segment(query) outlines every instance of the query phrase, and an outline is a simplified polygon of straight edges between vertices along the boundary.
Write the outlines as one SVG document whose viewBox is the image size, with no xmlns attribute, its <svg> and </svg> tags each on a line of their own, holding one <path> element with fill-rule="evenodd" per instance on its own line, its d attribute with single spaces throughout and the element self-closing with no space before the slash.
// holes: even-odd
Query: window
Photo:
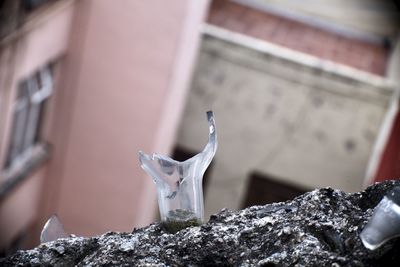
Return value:
<svg viewBox="0 0 400 267">
<path fill-rule="evenodd" d="M 47 66 L 26 80 L 22 82 L 19 88 L 16 100 L 13 107 L 13 119 L 8 152 L 6 157 L 5 168 L 13 167 L 13 166 L 26 161 L 26 159 L 30 154 L 35 144 L 37 144 L 40 140 L 40 127 L 42 123 L 44 110 L 46 102 L 53 90 L 53 80 L 51 66 Z"/>
</svg>

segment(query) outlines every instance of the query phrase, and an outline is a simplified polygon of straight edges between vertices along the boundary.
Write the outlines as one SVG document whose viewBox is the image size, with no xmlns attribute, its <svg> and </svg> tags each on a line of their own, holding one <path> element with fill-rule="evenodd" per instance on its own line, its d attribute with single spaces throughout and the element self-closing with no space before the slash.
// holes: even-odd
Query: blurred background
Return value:
<svg viewBox="0 0 400 267">
<path fill-rule="evenodd" d="M 208 130 L 205 111 L 215 111 L 219 143 L 218 151 L 204 179 L 206 217 L 225 207 L 236 210 L 251 205 L 287 200 L 314 188 L 329 186 L 349 192 L 357 191 L 376 181 L 400 178 L 400 120 L 399 109 L 400 69 L 400 17 L 399 2 L 392 0 L 302 0 L 146 0 L 0 0 L 0 256 L 37 245 L 41 229 L 48 218 L 56 212 L 69 233 L 85 236 L 97 235 L 107 231 L 131 231 L 135 227 L 144 226 L 156 220 L 158 211 L 155 186 L 139 165 L 137 152 L 168 154 L 179 160 L 187 159 L 202 150 L 207 141 Z"/>
</svg>

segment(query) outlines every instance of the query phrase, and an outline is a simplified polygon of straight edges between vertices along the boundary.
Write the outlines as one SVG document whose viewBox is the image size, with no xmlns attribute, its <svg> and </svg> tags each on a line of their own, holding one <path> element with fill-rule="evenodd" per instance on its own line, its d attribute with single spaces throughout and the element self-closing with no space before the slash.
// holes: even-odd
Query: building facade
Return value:
<svg viewBox="0 0 400 267">
<path fill-rule="evenodd" d="M 87 1 L 59 0 L 55 1 L 5 1 L 5 7 L 25 16 L 15 22 L 10 22 L 2 37 L 0 56 L 0 162 L 1 166 L 0 235 L 2 251 L 12 247 L 18 248 L 36 244 L 42 227 L 51 214 L 57 213 L 68 232 L 80 235 L 93 235 L 108 231 L 128 231 L 153 221 L 156 213 L 155 191 L 151 180 L 140 168 L 137 157 L 138 150 L 167 153 L 173 144 L 200 36 L 200 27 L 206 11 L 207 1 L 117 1 Z"/>
</svg>

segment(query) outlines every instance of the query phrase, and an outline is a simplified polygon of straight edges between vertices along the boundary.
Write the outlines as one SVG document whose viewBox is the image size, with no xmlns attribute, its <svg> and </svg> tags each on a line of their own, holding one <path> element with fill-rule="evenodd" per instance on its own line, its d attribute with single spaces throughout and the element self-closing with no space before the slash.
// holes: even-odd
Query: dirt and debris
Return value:
<svg viewBox="0 0 400 267">
<path fill-rule="evenodd" d="M 176 209 L 176 210 L 169 211 L 166 219 L 162 224 L 162 225 L 165 229 L 166 230 L 171 233 L 176 233 L 181 230 L 190 227 L 196 226 L 200 226 L 202 224 L 201 223 L 200 219 L 196 217 L 195 213 L 192 212 L 187 210 L 180 209 Z"/>
<path fill-rule="evenodd" d="M 143 228 L 135 230 L 131 233 L 119 233 L 111 232 L 91 238 L 76 237 L 63 239 L 43 244 L 31 250 L 20 251 L 13 255 L 0 260 L 0 266 L 72 266 L 107 266 L 111 265 L 124 266 L 294 266 L 333 266 L 337 267 L 348 266 L 398 266 L 400 259 L 400 238 L 393 239 L 375 251 L 369 251 L 362 244 L 359 234 L 372 214 L 374 208 L 388 190 L 395 186 L 400 185 L 400 181 L 391 181 L 383 183 L 376 184 L 359 193 L 347 194 L 339 190 L 328 188 L 314 190 L 298 197 L 291 201 L 252 207 L 238 211 L 223 210 L 219 213 L 211 216 L 209 222 L 200 226 L 190 227 L 179 231 L 175 234 L 168 233 L 158 222 Z"/>
</svg>

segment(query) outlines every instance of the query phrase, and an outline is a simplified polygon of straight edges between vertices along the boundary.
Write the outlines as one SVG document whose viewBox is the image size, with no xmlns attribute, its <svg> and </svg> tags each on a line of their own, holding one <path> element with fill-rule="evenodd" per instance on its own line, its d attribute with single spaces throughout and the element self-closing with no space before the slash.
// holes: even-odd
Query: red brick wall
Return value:
<svg viewBox="0 0 400 267">
<path fill-rule="evenodd" d="M 329 32 L 301 23 L 246 7 L 226 0 L 214 0 L 209 13 L 208 22 L 221 27 L 274 43 L 302 52 L 368 72 L 380 75 L 384 75 L 389 51 L 383 46 L 341 36 L 335 33 Z"/>
<path fill-rule="evenodd" d="M 394 124 L 389 140 L 384 152 L 378 171 L 375 181 L 382 181 L 390 179 L 400 179 L 400 112 L 398 112 Z"/>
</svg>

